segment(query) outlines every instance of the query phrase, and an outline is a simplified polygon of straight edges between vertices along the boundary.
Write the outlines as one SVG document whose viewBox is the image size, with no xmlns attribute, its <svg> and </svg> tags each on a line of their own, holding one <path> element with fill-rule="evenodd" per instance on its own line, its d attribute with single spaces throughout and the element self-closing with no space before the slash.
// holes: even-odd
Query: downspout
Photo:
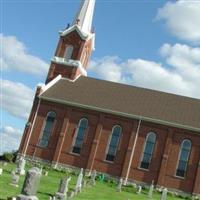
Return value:
<svg viewBox="0 0 200 200">
<path fill-rule="evenodd" d="M 127 171 L 126 176 L 124 181 L 124 185 L 126 185 L 128 180 L 129 175 L 132 162 L 134 153 L 135 152 L 136 142 L 137 144 L 137 139 L 138 137 L 141 124 L 142 119 L 140 116 L 140 118 L 137 129 L 135 138 L 133 146 L 131 153 L 130 159 L 129 162 Z"/>
<path fill-rule="evenodd" d="M 31 126 L 31 128 L 27 141 L 25 145 L 26 145 L 24 150 L 22 154 L 22 156 L 24 156 L 25 157 L 27 150 L 30 140 L 32 134 L 33 128 L 35 124 L 36 119 L 40 105 L 41 100 L 40 98 L 37 106 L 36 112 L 34 116 L 33 122 Z"/>
</svg>

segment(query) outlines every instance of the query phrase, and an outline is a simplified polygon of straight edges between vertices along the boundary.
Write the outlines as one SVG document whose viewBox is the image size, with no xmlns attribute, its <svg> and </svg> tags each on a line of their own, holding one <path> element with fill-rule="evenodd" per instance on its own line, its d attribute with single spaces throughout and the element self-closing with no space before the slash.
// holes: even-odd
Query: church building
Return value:
<svg viewBox="0 0 200 200">
<path fill-rule="evenodd" d="M 159 187 L 165 187 L 169 190 L 191 194 L 200 194 L 200 100 L 148 89 L 87 77 L 87 67 L 91 54 L 95 47 L 95 34 L 92 30 L 92 21 L 94 10 L 95 0 L 84 0 L 72 24 L 68 26 L 65 30 L 60 32 L 60 38 L 53 58 L 51 62 L 45 85 L 37 87 L 31 112 L 20 144 L 19 153 L 27 158 L 37 160 L 48 163 L 55 167 L 83 168 L 87 171 L 95 170 L 108 176 L 116 178 L 123 178 L 125 182 L 133 182 L 148 185 L 153 181 Z"/>
</svg>

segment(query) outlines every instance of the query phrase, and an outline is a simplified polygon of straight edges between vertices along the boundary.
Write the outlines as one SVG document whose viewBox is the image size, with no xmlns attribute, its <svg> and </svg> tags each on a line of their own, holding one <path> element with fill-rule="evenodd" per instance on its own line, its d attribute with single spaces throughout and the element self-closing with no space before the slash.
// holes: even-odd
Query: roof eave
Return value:
<svg viewBox="0 0 200 200">
<path fill-rule="evenodd" d="M 97 107 L 93 106 L 90 106 L 73 102 L 61 100 L 50 98 L 42 96 L 39 96 L 39 98 L 49 101 L 53 102 L 58 103 L 64 104 L 81 108 L 88 109 L 96 111 L 98 111 L 111 114 L 125 117 L 135 119 L 140 119 L 147 122 L 151 122 L 156 123 L 161 125 L 165 125 L 177 128 L 179 128 L 192 131 L 199 132 L 200 134 L 200 128 L 193 127 L 185 125 L 174 123 L 162 120 L 151 118 L 148 117 L 131 114 L 111 110 Z"/>
</svg>

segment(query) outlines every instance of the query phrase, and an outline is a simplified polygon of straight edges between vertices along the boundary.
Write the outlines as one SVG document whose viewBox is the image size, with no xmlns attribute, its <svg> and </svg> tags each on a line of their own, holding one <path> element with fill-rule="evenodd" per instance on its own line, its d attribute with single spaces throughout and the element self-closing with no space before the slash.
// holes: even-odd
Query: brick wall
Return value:
<svg viewBox="0 0 200 200">
<path fill-rule="evenodd" d="M 128 145 L 130 149 L 130 139 L 133 139 L 138 125 L 138 120 L 124 118 L 115 116 L 68 106 L 47 102 L 42 100 L 41 103 L 31 137 L 28 149 L 27 154 L 32 156 L 39 157 L 42 159 L 74 166 L 86 168 L 91 165 L 93 169 L 115 176 L 122 177 L 126 174 L 129 158 Z M 185 191 L 191 193 L 200 193 L 199 177 L 200 177 L 199 161 L 200 155 L 200 135 L 194 132 L 187 131 L 171 127 L 149 123 L 142 121 L 138 136 L 133 158 L 131 165 L 129 176 L 129 180 L 134 180 L 150 184 L 153 179 L 157 185 L 158 185 Z M 189 160 L 186 177 L 184 178 L 179 178 L 175 176 L 177 162 L 181 143 L 186 137 L 192 141 L 192 148 Z M 155 147 L 149 170 L 139 169 L 140 162 L 146 136 L 151 131 L 156 133 L 157 138 Z M 113 163 L 106 161 L 105 162 L 106 150 L 113 125 L 120 125 L 122 128 L 122 133 L 115 160 Z M 53 130 L 48 147 L 49 148 L 42 148 L 37 146 L 46 116 L 50 110 L 55 111 L 57 115 Z M 81 155 L 76 155 L 71 153 L 74 134 L 79 121 L 83 117 L 87 118 L 89 123 L 84 139 Z M 102 124 L 101 134 L 98 135 L 98 130 L 99 124 Z M 67 127 L 64 130 L 63 128 L 64 119 Z M 94 159 L 93 165 L 87 158 Z M 96 148 L 96 154 L 90 152 L 92 148 L 93 152 Z M 56 153 L 59 149 L 61 146 L 60 153 Z M 59 141 L 62 145 L 56 145 Z M 62 136 L 60 140 L 60 135 Z"/>
</svg>

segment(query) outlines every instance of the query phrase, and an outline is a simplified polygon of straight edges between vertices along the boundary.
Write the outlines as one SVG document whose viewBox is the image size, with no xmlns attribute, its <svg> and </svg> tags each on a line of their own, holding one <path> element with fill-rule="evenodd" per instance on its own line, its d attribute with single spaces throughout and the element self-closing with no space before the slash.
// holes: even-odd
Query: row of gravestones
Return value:
<svg viewBox="0 0 200 200">
<path fill-rule="evenodd" d="M 149 188 L 148 197 L 150 199 L 152 199 L 154 190 L 154 183 L 153 181 Z M 167 188 L 164 188 L 162 191 L 161 197 L 160 200 L 165 200 L 167 199 L 167 195 L 168 191 Z M 117 192 L 121 192 L 122 191 L 122 187 L 124 182 L 122 178 L 119 180 L 119 182 L 117 186 Z M 133 186 L 136 188 L 136 194 L 139 194 L 137 195 L 141 194 L 142 190 L 142 186 L 134 184 Z"/>
<path fill-rule="evenodd" d="M 160 200 L 166 200 L 167 198 L 168 193 L 168 189 L 166 188 L 162 188 L 158 189 L 155 189 L 161 193 L 161 195 Z M 149 188 L 148 195 L 148 199 L 152 199 L 153 197 L 154 189 L 155 191 L 154 181 L 152 181 L 152 183 Z M 119 192 L 123 191 L 122 190 L 122 186 L 124 185 L 124 182 L 122 178 L 121 178 L 118 183 L 116 191 Z M 142 187 L 141 185 L 133 184 L 133 185 L 136 190 L 136 194 L 138 194 L 138 195 L 142 193 Z M 197 196 L 192 196 L 192 200 L 199 200 L 200 198 Z"/>
<path fill-rule="evenodd" d="M 54 196 L 50 196 L 48 200 L 63 200 L 72 198 L 81 191 L 83 187 L 87 185 L 91 185 L 91 186 L 95 185 L 96 173 L 95 169 L 91 174 L 91 178 L 87 181 L 83 179 L 83 169 L 81 169 L 80 173 L 79 173 L 75 187 L 72 191 L 68 191 L 68 186 L 71 179 L 71 177 L 66 177 L 60 180 L 60 183 L 58 191 L 56 192 Z M 22 189 L 21 194 L 16 197 L 10 199 L 15 200 L 38 200 L 37 195 L 36 197 L 38 187 L 40 182 L 41 174 L 42 176 L 42 170 L 36 167 L 34 167 L 29 170 L 28 171 L 26 175 Z M 12 182 L 9 184 L 16 187 L 18 187 L 19 176 L 20 175 L 16 174 L 16 171 L 12 171 Z M 46 175 L 44 172 L 43 174 Z"/>
<path fill-rule="evenodd" d="M 95 184 L 96 175 L 96 171 L 94 170 L 91 175 L 91 177 L 89 181 L 83 179 L 83 169 L 81 169 L 80 173 L 79 173 L 75 187 L 73 190 L 69 191 L 68 190 L 69 181 L 71 180 L 71 177 L 66 177 L 68 178 L 61 179 L 60 184 L 58 191 L 54 196 L 49 198 L 49 200 L 67 199 L 73 198 L 76 195 L 81 192 L 82 188 L 86 187 L 88 185 L 94 186 Z"/>
</svg>

